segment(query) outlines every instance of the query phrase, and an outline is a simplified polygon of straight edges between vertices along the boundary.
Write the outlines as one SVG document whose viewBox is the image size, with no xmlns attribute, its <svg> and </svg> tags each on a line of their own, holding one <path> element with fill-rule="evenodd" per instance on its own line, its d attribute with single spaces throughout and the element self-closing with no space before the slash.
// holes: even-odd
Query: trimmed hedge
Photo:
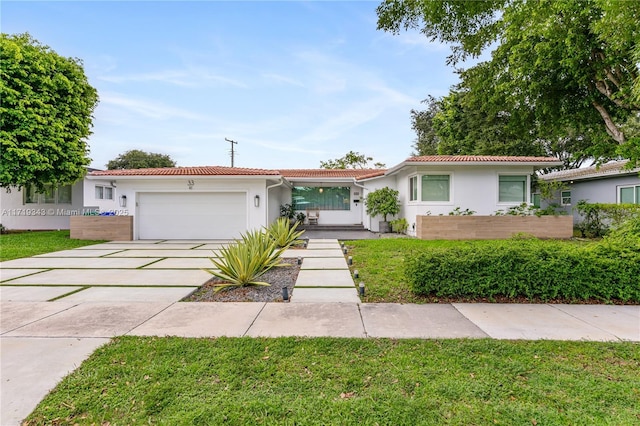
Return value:
<svg viewBox="0 0 640 426">
<path fill-rule="evenodd" d="M 518 297 L 540 300 L 565 299 L 574 301 L 593 299 L 608 301 L 640 302 L 640 251 L 629 247 L 628 240 L 623 243 L 613 238 L 599 243 L 580 246 L 564 242 L 515 239 L 480 245 L 472 244 L 451 248 L 440 248 L 413 254 L 405 258 L 405 274 L 415 294 L 442 297 L 469 297 L 473 298 Z M 633 235 L 634 241 L 640 241 L 640 237 Z"/>
</svg>

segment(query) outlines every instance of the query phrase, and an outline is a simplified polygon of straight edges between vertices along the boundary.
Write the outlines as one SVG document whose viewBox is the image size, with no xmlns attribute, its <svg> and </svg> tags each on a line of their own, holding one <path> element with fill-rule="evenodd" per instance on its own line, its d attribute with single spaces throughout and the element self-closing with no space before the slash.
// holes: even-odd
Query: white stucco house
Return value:
<svg viewBox="0 0 640 426">
<path fill-rule="evenodd" d="M 371 169 L 360 170 L 288 169 L 275 170 L 221 167 L 217 166 L 122 170 L 90 171 L 83 181 L 74 186 L 77 195 L 69 207 L 81 209 L 92 206 L 133 217 L 133 239 L 225 239 L 238 237 L 241 232 L 270 224 L 279 217 L 281 204 L 292 204 L 297 211 L 317 210 L 320 214 L 318 225 L 362 224 L 364 228 L 377 232 L 380 217 L 368 217 L 364 201 L 369 192 L 388 186 L 399 191 L 401 207 L 400 217 L 406 218 L 409 223 L 409 234 L 413 234 L 416 214 L 446 215 L 457 207 L 473 210 L 479 215 L 488 215 L 531 200 L 531 178 L 536 169 L 560 165 L 558 159 L 546 157 L 477 156 L 424 156 L 410 158 L 387 170 Z M 21 229 L 64 229 L 64 220 L 59 220 L 57 227 L 44 224 Z M 3 224 L 11 230 L 25 225 L 16 221 L 6 223 L 3 215 Z M 11 201 L 16 205 L 27 206 L 23 195 Z M 47 217 L 31 217 L 37 222 Z M 102 187 L 102 199 L 97 198 Z M 106 193 L 110 198 L 105 202 Z"/>
</svg>

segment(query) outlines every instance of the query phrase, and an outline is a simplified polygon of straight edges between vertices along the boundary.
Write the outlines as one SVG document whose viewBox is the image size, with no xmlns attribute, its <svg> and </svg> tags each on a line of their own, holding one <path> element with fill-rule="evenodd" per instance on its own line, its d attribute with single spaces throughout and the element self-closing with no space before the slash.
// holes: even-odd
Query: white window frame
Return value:
<svg viewBox="0 0 640 426">
<path fill-rule="evenodd" d="M 621 195 L 622 189 L 633 189 L 634 199 L 634 200 L 633 204 L 640 204 L 640 200 L 638 196 L 638 192 L 640 191 L 640 185 L 631 184 L 629 185 L 622 185 L 617 187 L 617 202 L 618 204 L 622 204 Z"/>
<path fill-rule="evenodd" d="M 115 196 L 114 192 L 114 187 L 106 185 L 96 185 L 94 191 L 94 193 L 95 199 L 102 200 L 113 200 Z M 107 190 L 110 190 L 111 196 L 110 198 L 106 197 Z M 98 195 L 98 190 L 100 190 L 100 195 Z"/>
<path fill-rule="evenodd" d="M 571 206 L 572 202 L 572 191 L 570 190 L 564 190 L 560 191 L 560 202 L 561 206 Z M 564 194 L 568 194 L 568 196 L 566 195 Z"/>
<path fill-rule="evenodd" d="M 409 194 L 409 201 L 411 202 L 415 202 L 419 201 L 418 195 L 420 194 L 420 193 L 418 185 L 419 178 L 418 180 L 418 175 L 412 175 L 408 177 L 409 181 L 409 186 L 408 190 Z"/>
<path fill-rule="evenodd" d="M 430 205 L 453 205 L 454 196 L 453 183 L 453 172 L 437 171 L 430 171 L 425 173 L 419 173 L 418 178 L 418 200 L 421 204 Z M 428 201 L 422 200 L 422 180 L 423 176 L 448 176 L 449 180 L 449 200 L 445 201 Z"/>
<path fill-rule="evenodd" d="M 530 175 L 521 173 L 498 173 L 496 181 L 496 200 L 498 205 L 508 205 L 512 206 L 521 204 L 531 200 L 530 179 Z M 525 192 L 522 201 L 500 201 L 500 178 L 504 176 L 510 176 L 525 177 Z"/>
</svg>

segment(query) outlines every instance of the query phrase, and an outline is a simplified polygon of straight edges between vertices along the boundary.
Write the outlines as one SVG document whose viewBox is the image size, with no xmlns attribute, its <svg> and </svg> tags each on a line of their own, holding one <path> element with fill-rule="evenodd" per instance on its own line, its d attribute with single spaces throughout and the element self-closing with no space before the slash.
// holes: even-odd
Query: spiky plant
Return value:
<svg viewBox="0 0 640 426">
<path fill-rule="evenodd" d="M 298 221 L 293 224 L 293 226 L 287 218 L 280 218 L 271 224 L 266 230 L 267 235 L 276 243 L 277 247 L 284 248 L 288 248 L 306 231 L 302 230 L 297 232 Z"/>
<path fill-rule="evenodd" d="M 228 287 L 239 287 L 251 285 L 270 286 L 267 282 L 257 281 L 259 277 L 272 268 L 278 266 L 287 266 L 279 261 L 284 248 L 278 248 L 273 240 L 260 230 L 244 233 L 241 239 L 220 250 L 220 259 L 210 259 L 219 271 L 207 271 L 225 282 L 216 285 L 216 292 Z"/>
</svg>

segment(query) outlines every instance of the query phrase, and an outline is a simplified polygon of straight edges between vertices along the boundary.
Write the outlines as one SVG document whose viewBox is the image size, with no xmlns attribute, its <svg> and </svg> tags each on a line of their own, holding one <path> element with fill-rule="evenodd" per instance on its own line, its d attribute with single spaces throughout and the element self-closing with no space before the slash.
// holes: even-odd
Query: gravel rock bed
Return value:
<svg viewBox="0 0 640 426">
<path fill-rule="evenodd" d="M 215 277 L 208 281 L 193 293 L 182 300 L 186 302 L 282 302 L 282 288 L 287 287 L 290 298 L 300 269 L 296 258 L 282 258 L 283 262 L 291 266 L 286 266 L 273 268 L 260 277 L 258 281 L 264 281 L 269 283 L 270 287 L 260 286 L 233 287 L 214 293 L 215 285 L 223 281 Z"/>
</svg>

